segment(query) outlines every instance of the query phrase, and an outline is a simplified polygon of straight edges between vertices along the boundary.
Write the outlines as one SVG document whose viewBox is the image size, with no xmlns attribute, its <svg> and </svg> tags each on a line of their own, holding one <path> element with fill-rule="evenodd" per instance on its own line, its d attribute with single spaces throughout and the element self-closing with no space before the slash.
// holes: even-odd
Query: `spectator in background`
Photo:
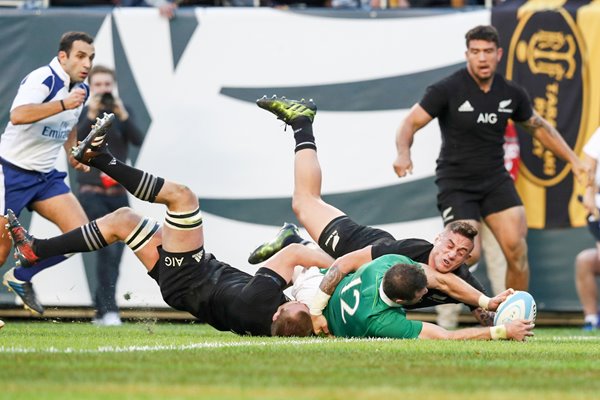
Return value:
<svg viewBox="0 0 600 400">
<path fill-rule="evenodd" d="M 109 131 L 111 151 L 114 156 L 121 161 L 126 161 L 128 153 L 129 143 L 139 147 L 143 141 L 143 134 L 133 122 L 130 114 L 115 91 L 115 74 L 113 70 L 103 66 L 96 66 L 89 72 L 89 82 L 91 93 L 90 99 L 83 111 L 77 126 L 78 140 L 82 140 L 87 136 L 94 121 L 105 112 L 115 114 L 116 118 Z M 95 324 L 100 325 L 112 326 L 121 324 L 115 297 L 116 285 L 119 273 L 119 267 L 124 247 L 121 241 L 100 250 L 96 253 L 96 260 L 95 267 L 97 279 L 97 287 L 93 296 L 94 303 L 96 310 Z M 78 198 L 90 220 L 97 219 L 129 204 L 126 189 L 108 176 L 96 169 L 92 169 L 89 173 L 77 173 L 77 179 L 79 186 Z"/>
<path fill-rule="evenodd" d="M 155 7 L 159 9 L 160 15 L 168 19 L 174 18 L 176 10 L 180 1 L 176 0 L 168 1 L 170 0 L 118 0 L 118 5 L 125 7 Z"/>
<path fill-rule="evenodd" d="M 600 128 L 598 128 L 586 144 L 583 150 L 584 161 L 591 169 L 595 175 L 595 179 L 593 185 L 587 187 L 583 199 L 583 204 L 589 213 L 588 222 L 588 227 L 596 242 L 596 247 L 584 250 L 579 253 L 576 258 L 575 269 L 575 279 L 578 295 L 583 308 L 584 316 L 584 324 L 583 329 L 589 331 L 600 328 L 598 310 L 598 287 L 595 279 L 600 275 L 600 225 L 599 218 L 600 196 L 598 193 L 598 189 L 600 182 L 600 172 L 597 167 L 600 156 Z"/>
</svg>

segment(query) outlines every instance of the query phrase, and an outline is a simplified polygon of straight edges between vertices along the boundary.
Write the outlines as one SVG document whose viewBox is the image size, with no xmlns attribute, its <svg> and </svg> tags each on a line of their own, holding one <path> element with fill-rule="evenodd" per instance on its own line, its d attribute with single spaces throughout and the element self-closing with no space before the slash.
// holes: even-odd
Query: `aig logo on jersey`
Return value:
<svg viewBox="0 0 600 400">
<path fill-rule="evenodd" d="M 480 113 L 478 116 L 477 121 L 478 125 L 479 123 L 490 124 L 496 124 L 498 119 L 498 117 L 496 113 Z"/>
<path fill-rule="evenodd" d="M 180 267 L 183 263 L 185 257 L 166 256 L 164 259 L 164 264 L 169 267 Z"/>
</svg>

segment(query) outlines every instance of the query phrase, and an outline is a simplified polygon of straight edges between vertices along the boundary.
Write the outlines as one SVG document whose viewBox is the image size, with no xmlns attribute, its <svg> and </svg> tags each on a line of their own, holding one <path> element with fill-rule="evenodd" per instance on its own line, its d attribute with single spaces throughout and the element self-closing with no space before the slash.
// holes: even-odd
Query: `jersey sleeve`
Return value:
<svg viewBox="0 0 600 400">
<path fill-rule="evenodd" d="M 432 248 L 432 244 L 422 239 L 405 239 L 401 240 L 373 245 L 371 251 L 373 260 L 387 254 L 396 254 L 403 255 L 415 261 L 420 262 L 427 263 L 429 254 Z"/>
<path fill-rule="evenodd" d="M 418 337 L 422 329 L 422 321 L 416 321 L 408 320 L 404 314 L 392 310 L 386 312 L 381 314 L 370 323 L 367 332 L 366 337 L 394 338 L 403 339 L 414 339 Z"/>
<path fill-rule="evenodd" d="M 445 88 L 439 83 L 437 83 L 428 87 L 423 97 L 419 103 L 419 104 L 432 118 L 438 117 L 447 106 L 448 102 L 448 97 Z"/>
<path fill-rule="evenodd" d="M 46 80 L 51 78 L 51 73 L 49 74 L 44 73 L 45 67 L 32 72 L 26 77 L 22 81 L 11 107 L 11 111 L 18 106 L 29 104 L 41 104 L 50 92 L 50 88 Z"/>
<path fill-rule="evenodd" d="M 529 96 L 525 90 L 525 89 L 519 86 L 515 86 L 516 91 L 517 95 L 517 106 L 514 111 L 511 117 L 515 122 L 522 122 L 530 119 L 533 114 L 533 110 Z"/>
<path fill-rule="evenodd" d="M 283 277 L 282 277 L 274 271 L 268 268 L 262 267 L 255 274 L 252 278 L 243 288 L 241 292 L 241 297 L 249 304 L 260 304 L 265 301 L 275 301 L 283 296 L 282 290 L 287 286 L 287 284 Z"/>
</svg>

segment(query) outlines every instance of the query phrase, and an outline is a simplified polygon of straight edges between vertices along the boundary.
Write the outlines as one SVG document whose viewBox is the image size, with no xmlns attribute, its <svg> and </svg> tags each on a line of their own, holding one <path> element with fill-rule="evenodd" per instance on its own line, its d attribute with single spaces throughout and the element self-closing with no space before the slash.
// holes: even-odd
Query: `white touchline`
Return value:
<svg viewBox="0 0 600 400">
<path fill-rule="evenodd" d="M 58 348 L 54 347 L 42 348 L 30 348 L 11 346 L 0 346 L 0 353 L 43 353 L 66 354 L 79 354 L 112 353 L 144 352 L 161 351 L 183 351 L 187 350 L 208 348 L 247 347 L 254 347 L 290 345 L 305 345 L 335 343 L 360 342 L 371 341 L 386 342 L 393 341 L 393 339 L 354 339 L 350 338 L 342 339 L 327 339 L 315 338 L 306 340 L 295 339 L 271 341 L 249 342 L 238 341 L 236 342 L 209 342 L 185 344 L 181 345 L 129 346 L 121 346 L 117 347 L 109 346 L 103 346 L 93 349 Z"/>
</svg>

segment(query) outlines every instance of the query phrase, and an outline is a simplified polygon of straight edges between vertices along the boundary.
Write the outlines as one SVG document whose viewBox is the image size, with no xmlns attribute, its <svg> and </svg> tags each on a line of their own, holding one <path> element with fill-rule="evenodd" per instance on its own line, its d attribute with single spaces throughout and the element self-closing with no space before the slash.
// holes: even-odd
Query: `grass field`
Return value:
<svg viewBox="0 0 600 400">
<path fill-rule="evenodd" d="M 0 331 L 0 398 L 7 399 L 347 399 L 419 398 L 424 399 L 600 399 L 600 333 L 583 334 L 580 329 L 536 328 L 536 337 L 526 343 L 504 342 L 466 342 L 375 340 L 253 338 L 218 332 L 204 325 L 143 322 L 112 328 L 99 328 L 87 323 L 20 322 L 6 321 L 7 325 Z"/>
</svg>

